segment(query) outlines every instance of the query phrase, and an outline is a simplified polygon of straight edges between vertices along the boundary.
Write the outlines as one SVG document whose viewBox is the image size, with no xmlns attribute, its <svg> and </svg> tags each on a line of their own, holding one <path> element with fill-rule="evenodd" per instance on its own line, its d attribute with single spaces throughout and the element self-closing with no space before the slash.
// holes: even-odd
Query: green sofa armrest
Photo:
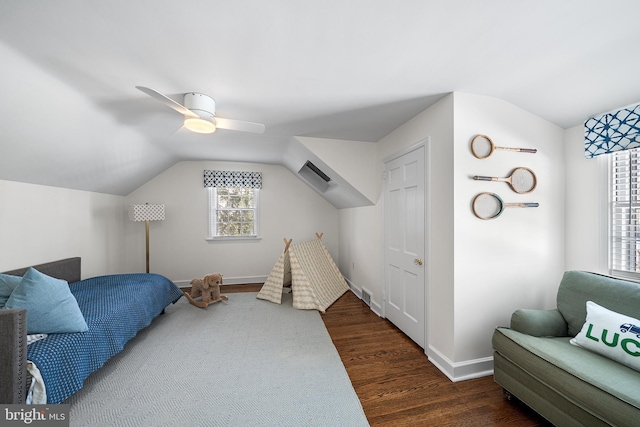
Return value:
<svg viewBox="0 0 640 427">
<path fill-rule="evenodd" d="M 561 314 L 557 309 L 547 310 L 525 309 L 519 309 L 512 314 L 511 321 L 511 329 L 529 335 L 539 337 L 557 337 L 568 336 L 568 326 L 565 320 Z"/>
</svg>

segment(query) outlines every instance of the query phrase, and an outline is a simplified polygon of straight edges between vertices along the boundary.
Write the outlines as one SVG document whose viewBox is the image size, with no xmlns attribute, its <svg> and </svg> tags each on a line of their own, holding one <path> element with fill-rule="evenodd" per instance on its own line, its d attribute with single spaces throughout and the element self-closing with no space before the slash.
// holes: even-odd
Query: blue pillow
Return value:
<svg viewBox="0 0 640 427">
<path fill-rule="evenodd" d="M 3 308 L 8 298 L 19 283 L 23 277 L 4 274 L 0 274 L 0 308 Z"/>
<path fill-rule="evenodd" d="M 27 312 L 27 334 L 46 333 L 57 333 L 86 332 L 88 328 L 84 318 L 75 298 L 71 293 L 66 281 L 53 278 L 41 273 L 33 268 L 29 268 L 6 302 L 4 309 L 26 308 Z"/>
</svg>

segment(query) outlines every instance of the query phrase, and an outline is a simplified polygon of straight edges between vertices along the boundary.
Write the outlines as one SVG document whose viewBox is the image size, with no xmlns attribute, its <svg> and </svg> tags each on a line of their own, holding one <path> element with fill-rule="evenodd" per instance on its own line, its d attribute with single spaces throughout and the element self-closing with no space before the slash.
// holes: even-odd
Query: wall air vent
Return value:
<svg viewBox="0 0 640 427">
<path fill-rule="evenodd" d="M 309 168 L 310 170 L 314 172 L 321 178 L 326 182 L 332 181 L 331 180 L 331 178 L 324 173 L 316 166 L 312 163 L 312 162 L 308 161 L 305 163 L 305 167 Z"/>
<path fill-rule="evenodd" d="M 297 173 L 307 182 L 322 193 L 324 193 L 330 185 L 331 179 L 328 175 L 323 172 L 315 165 L 311 161 L 306 161 L 302 168 Z"/>
</svg>

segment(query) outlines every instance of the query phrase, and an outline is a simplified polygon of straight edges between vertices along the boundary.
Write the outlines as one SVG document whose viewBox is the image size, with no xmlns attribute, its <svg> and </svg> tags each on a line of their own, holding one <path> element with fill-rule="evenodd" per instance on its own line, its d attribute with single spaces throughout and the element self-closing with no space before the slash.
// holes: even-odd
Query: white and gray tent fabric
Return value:
<svg viewBox="0 0 640 427">
<path fill-rule="evenodd" d="M 293 299 L 293 307 L 297 309 L 315 309 L 323 312 L 350 288 L 347 284 L 321 239 L 316 239 L 292 244 L 281 254 L 261 290 L 258 294 L 257 298 L 280 304 L 284 285 L 291 284 Z"/>
</svg>

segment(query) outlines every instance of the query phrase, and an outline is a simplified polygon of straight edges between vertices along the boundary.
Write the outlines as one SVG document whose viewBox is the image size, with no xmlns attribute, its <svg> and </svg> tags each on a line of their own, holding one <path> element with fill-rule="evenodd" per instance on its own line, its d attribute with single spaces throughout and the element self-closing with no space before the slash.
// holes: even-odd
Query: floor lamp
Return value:
<svg viewBox="0 0 640 427">
<path fill-rule="evenodd" d="M 129 219 L 133 221 L 145 221 L 146 241 L 146 272 L 149 273 L 149 221 L 159 221 L 165 219 L 165 210 L 163 204 L 145 204 L 140 204 L 129 206 Z"/>
</svg>

